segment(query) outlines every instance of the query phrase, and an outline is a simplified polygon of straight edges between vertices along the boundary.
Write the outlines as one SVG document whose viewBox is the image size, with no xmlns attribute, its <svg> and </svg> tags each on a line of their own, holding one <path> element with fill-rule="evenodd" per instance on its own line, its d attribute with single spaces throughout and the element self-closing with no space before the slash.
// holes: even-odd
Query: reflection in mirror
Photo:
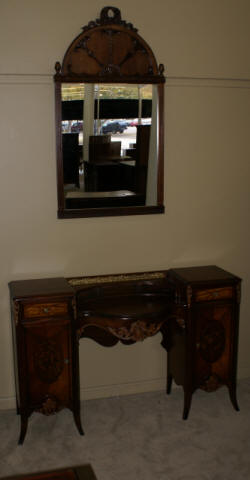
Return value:
<svg viewBox="0 0 250 480">
<path fill-rule="evenodd" d="M 66 209 L 74 209 L 122 206 L 152 206 L 157 205 L 158 139 L 158 86 L 149 84 L 68 83 L 61 83 L 61 120 L 64 196 Z"/>
</svg>

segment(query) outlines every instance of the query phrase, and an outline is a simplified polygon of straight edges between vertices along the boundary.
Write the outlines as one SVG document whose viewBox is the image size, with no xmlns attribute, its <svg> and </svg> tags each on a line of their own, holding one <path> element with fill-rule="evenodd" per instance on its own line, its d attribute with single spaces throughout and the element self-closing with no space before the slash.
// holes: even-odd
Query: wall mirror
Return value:
<svg viewBox="0 0 250 480">
<path fill-rule="evenodd" d="M 56 122 L 58 210 L 58 217 L 63 218 L 160 213 L 164 213 L 163 198 L 163 136 L 164 70 L 163 65 L 157 66 L 155 57 L 150 47 L 138 34 L 133 25 L 122 20 L 120 10 L 114 7 L 105 7 L 97 20 L 89 23 L 70 45 L 65 54 L 62 63 L 56 62 L 55 68 Z"/>
</svg>

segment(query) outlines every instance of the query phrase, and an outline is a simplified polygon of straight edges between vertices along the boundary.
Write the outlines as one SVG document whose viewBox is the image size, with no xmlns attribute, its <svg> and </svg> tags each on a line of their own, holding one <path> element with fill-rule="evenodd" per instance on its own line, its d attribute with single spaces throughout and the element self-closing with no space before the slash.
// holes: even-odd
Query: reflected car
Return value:
<svg viewBox="0 0 250 480">
<path fill-rule="evenodd" d="M 144 118 L 142 119 L 141 120 L 141 125 L 151 125 L 151 118 Z M 134 119 L 131 123 L 130 121 L 130 126 L 138 126 L 139 124 L 139 123 L 138 119 Z"/>
<path fill-rule="evenodd" d="M 73 122 L 72 123 L 71 128 L 71 132 L 74 133 L 78 133 L 82 131 L 83 131 L 83 121 L 75 121 Z"/>
<path fill-rule="evenodd" d="M 130 123 L 125 121 L 119 120 L 116 121 L 108 121 L 103 124 L 101 128 L 101 133 L 103 134 L 114 133 L 123 133 L 126 128 L 127 128 L 129 124 Z"/>
<path fill-rule="evenodd" d="M 68 132 L 69 128 L 69 121 L 65 120 L 67 121 L 62 121 L 62 131 L 63 133 Z"/>
</svg>

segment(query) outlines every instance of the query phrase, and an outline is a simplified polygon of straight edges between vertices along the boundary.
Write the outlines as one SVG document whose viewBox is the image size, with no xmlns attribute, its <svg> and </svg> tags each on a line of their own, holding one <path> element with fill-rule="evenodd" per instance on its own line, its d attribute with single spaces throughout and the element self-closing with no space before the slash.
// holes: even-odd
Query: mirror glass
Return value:
<svg viewBox="0 0 250 480">
<path fill-rule="evenodd" d="M 159 135 L 158 88 L 157 84 L 69 83 L 61 83 L 61 142 L 62 154 L 64 206 L 65 210 L 78 209 L 89 209 L 113 207 L 144 206 L 157 206 L 158 156 Z"/>
</svg>

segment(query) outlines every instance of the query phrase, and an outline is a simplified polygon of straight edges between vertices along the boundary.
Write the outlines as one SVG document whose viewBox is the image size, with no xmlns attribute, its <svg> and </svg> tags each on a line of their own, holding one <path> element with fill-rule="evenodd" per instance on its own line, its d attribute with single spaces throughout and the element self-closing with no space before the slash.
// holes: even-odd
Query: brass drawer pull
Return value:
<svg viewBox="0 0 250 480">
<path fill-rule="evenodd" d="M 49 313 L 49 308 L 46 307 L 43 309 L 44 313 Z"/>
</svg>

